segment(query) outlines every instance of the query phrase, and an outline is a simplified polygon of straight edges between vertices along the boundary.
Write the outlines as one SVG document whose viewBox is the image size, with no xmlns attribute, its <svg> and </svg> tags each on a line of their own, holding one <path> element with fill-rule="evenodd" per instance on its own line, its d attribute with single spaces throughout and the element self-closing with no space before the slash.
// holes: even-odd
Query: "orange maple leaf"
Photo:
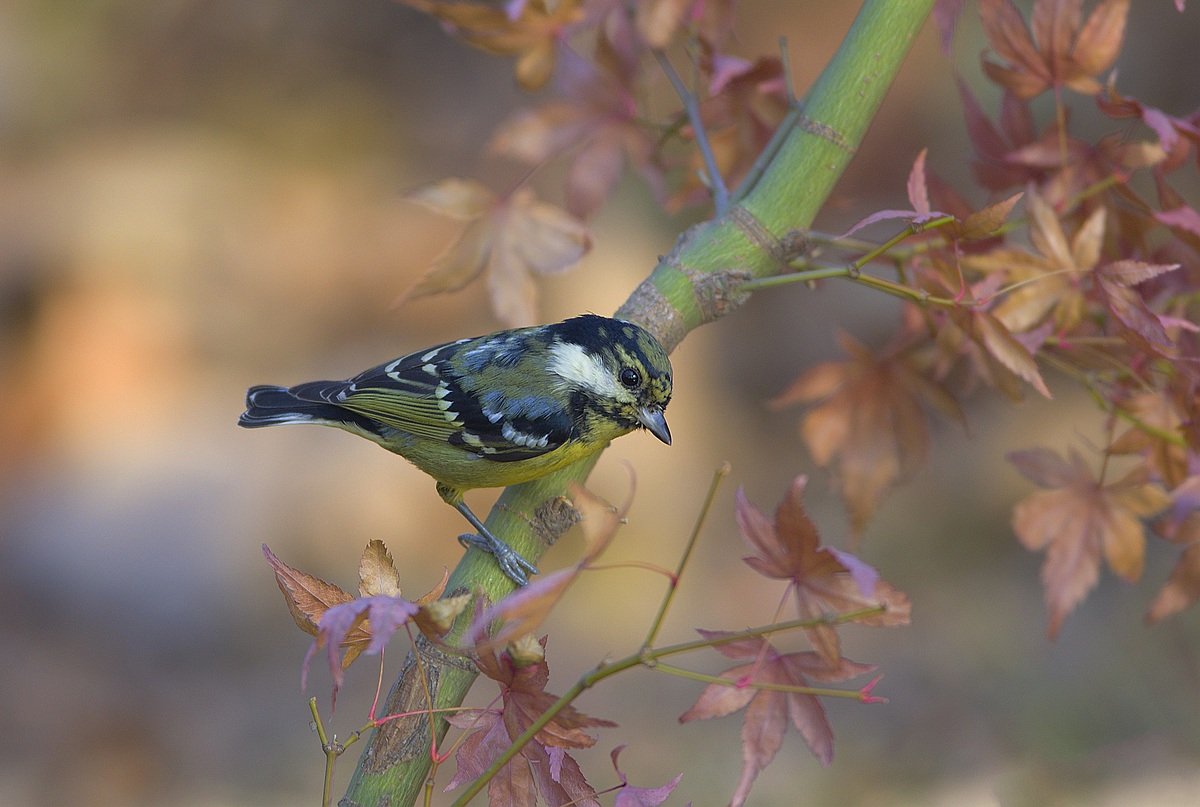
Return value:
<svg viewBox="0 0 1200 807">
<path fill-rule="evenodd" d="M 945 389 L 926 377 L 910 357 L 899 353 L 877 355 L 842 332 L 838 339 L 850 360 L 819 364 L 799 377 L 769 404 L 777 408 L 799 403 L 812 404 L 801 423 L 801 436 L 817 464 L 823 467 L 835 466 L 840 490 L 856 533 L 864 528 L 887 489 L 924 462 L 930 437 L 922 404 L 930 406 L 962 422 L 962 414 L 956 401 Z"/>
<path fill-rule="evenodd" d="M 1082 0 L 1035 0 L 1029 29 L 1010 0 L 980 0 L 980 14 L 985 32 L 994 50 L 1008 65 L 1003 65 L 984 59 L 983 66 L 987 75 L 1022 99 L 1029 99 L 1048 89 L 1064 87 L 1089 95 L 1099 93 L 1101 86 L 1095 76 L 1111 67 L 1120 51 L 1130 0 L 1103 0 L 1094 9 L 1086 21 L 1082 21 Z"/>
<path fill-rule="evenodd" d="M 591 238 L 585 225 L 561 209 L 538 199 L 532 190 L 523 186 L 507 197 L 498 198 L 481 183 L 453 177 L 415 191 L 408 198 L 440 214 L 467 222 L 458 237 L 439 255 L 424 276 L 398 298 L 397 305 L 412 297 L 458 290 L 485 273 L 494 314 L 510 327 L 531 325 L 537 320 L 535 275 L 555 274 L 574 266 L 591 247 Z"/>
<path fill-rule="evenodd" d="M 571 151 L 566 179 L 566 207 L 571 214 L 585 219 L 594 214 L 615 188 L 628 161 L 658 196 L 662 197 L 663 171 L 654 158 L 657 137 L 640 118 L 633 81 L 636 74 L 614 58 L 597 65 L 588 64 L 578 57 L 573 57 L 562 79 L 567 98 L 518 112 L 497 130 L 488 146 L 490 150 L 535 165 Z"/>
<path fill-rule="evenodd" d="M 571 26 L 584 17 L 579 0 L 529 0 L 515 7 L 507 3 L 515 13 L 498 5 L 460 2 L 437 2 L 433 0 L 401 0 L 407 5 L 436 17 L 465 42 L 491 54 L 517 56 L 515 72 L 519 84 L 526 90 L 534 91 L 545 85 L 554 70 L 558 46 Z"/>
<path fill-rule="evenodd" d="M 1146 622 L 1154 623 L 1181 611 L 1194 604 L 1200 597 L 1200 544 L 1192 544 L 1186 548 L 1180 556 L 1168 580 L 1159 591 L 1146 615 Z"/>
<path fill-rule="evenodd" d="M 1065 617 L 1079 604 L 1098 581 L 1101 557 L 1115 574 L 1128 581 L 1137 580 L 1142 573 L 1146 538 L 1140 518 L 1156 514 L 1167 507 L 1171 500 L 1159 485 L 1148 481 L 1145 467 L 1139 465 L 1119 481 L 1106 485 L 1095 477 L 1079 454 L 1072 450 L 1068 461 L 1047 448 L 1009 453 L 1008 458 L 1023 475 L 1047 490 L 1035 492 L 1017 504 L 1013 516 L 1013 529 L 1021 543 L 1032 551 L 1047 550 L 1042 572 L 1045 600 L 1050 613 L 1048 636 L 1055 638 Z"/>
<path fill-rule="evenodd" d="M 1154 523 L 1154 528 L 1157 533 L 1172 543 L 1182 545 L 1183 549 L 1166 583 L 1162 586 L 1146 614 L 1146 622 L 1152 624 L 1192 606 L 1200 599 L 1200 476 L 1193 475 L 1187 478 L 1171 491 L 1172 509 Z"/>
</svg>

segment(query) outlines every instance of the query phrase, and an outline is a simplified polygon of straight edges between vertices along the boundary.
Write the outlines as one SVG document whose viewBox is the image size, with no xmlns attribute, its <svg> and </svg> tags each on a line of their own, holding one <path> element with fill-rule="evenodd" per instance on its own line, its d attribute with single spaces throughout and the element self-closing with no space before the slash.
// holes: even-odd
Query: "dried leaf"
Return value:
<svg viewBox="0 0 1200 807">
<path fill-rule="evenodd" d="M 1035 452 L 1015 452 L 1009 456 L 1020 469 L 1045 488 L 1023 499 L 1013 511 L 1013 529 L 1023 546 L 1034 551 L 1047 550 L 1042 575 L 1046 602 L 1050 613 L 1048 635 L 1055 639 L 1064 619 L 1097 583 L 1102 556 L 1113 572 L 1127 580 L 1136 580 L 1142 572 L 1145 538 L 1140 519 L 1158 513 L 1170 504 L 1167 494 L 1155 484 L 1147 482 L 1139 468 L 1119 481 L 1104 486 L 1095 478 L 1078 453 L 1072 452 L 1068 464 L 1043 448 Z"/>
<path fill-rule="evenodd" d="M 372 540 L 365 549 L 360 559 L 359 570 L 359 594 L 364 597 L 373 595 L 400 596 L 401 592 L 399 577 L 392 558 L 383 542 L 379 540 Z"/>
<path fill-rule="evenodd" d="M 682 778 L 682 772 L 667 784 L 654 788 L 648 788 L 636 787 L 629 784 L 627 776 L 620 768 L 618 762 L 619 755 L 625 746 L 614 747 L 610 755 L 614 769 L 621 783 L 621 786 L 613 803 L 613 807 L 657 807 L 665 802 L 677 787 Z"/>
<path fill-rule="evenodd" d="M 842 334 L 842 347 L 852 357 L 846 362 L 820 364 L 802 375 L 770 403 L 775 408 L 796 403 L 813 403 L 801 421 L 801 435 L 815 461 L 823 467 L 834 465 L 840 489 L 856 533 L 864 528 L 882 497 L 896 482 L 923 462 L 928 446 L 928 427 L 922 405 L 962 416 L 951 394 L 924 374 L 907 355 L 877 355 Z"/>
<path fill-rule="evenodd" d="M 1099 275 L 1107 282 L 1111 284 L 1124 287 L 1133 286 L 1180 268 L 1181 264 L 1152 264 L 1134 260 L 1119 260 L 1105 265 L 1099 271 Z"/>
<path fill-rule="evenodd" d="M 412 619 L 425 636 L 434 640 L 448 632 L 461 613 L 466 610 L 472 599 L 473 595 L 467 593 L 443 599 L 435 599 L 429 602 L 419 603 L 419 609 Z"/>
<path fill-rule="evenodd" d="M 447 29 L 469 44 L 491 54 L 515 56 L 517 60 L 515 71 L 519 83 L 526 90 L 533 91 L 543 87 L 554 69 L 557 48 L 573 24 L 584 16 L 578 0 L 559 0 L 553 3 L 542 0 L 530 0 L 513 9 L 517 13 L 510 15 L 509 10 L 492 5 L 462 2 L 441 2 L 437 0 L 401 0 L 407 5 L 429 14 L 441 21 Z"/>
<path fill-rule="evenodd" d="M 924 147 L 915 159 L 908 178 L 906 188 L 909 201 L 917 215 L 913 223 L 920 223 L 933 217 L 935 213 L 931 210 L 926 181 L 925 163 L 928 149 Z"/>
<path fill-rule="evenodd" d="M 787 497 L 779 504 L 773 523 L 748 500 L 740 488 L 736 495 L 736 514 L 739 530 L 754 554 L 743 559 L 754 570 L 767 577 L 788 580 L 794 594 L 799 618 L 819 620 L 830 614 L 844 614 L 880 606 L 885 609 L 882 613 L 858 619 L 863 625 L 894 626 L 908 623 L 910 608 L 907 596 L 880 579 L 876 571 L 848 553 L 821 546 L 816 528 L 805 512 L 802 500 L 807 478 L 800 475 L 794 480 Z M 820 624 L 804 630 L 815 650 L 832 664 L 840 658 L 840 643 L 835 624 Z"/>
<path fill-rule="evenodd" d="M 1106 71 L 1113 65 L 1121 49 L 1130 0 L 1103 0 L 1093 11 L 1076 39 L 1071 56 L 1081 72 L 1090 76 Z M 1099 86 L 1092 82 L 1077 88 L 1080 92 L 1093 93 L 1098 92 Z"/>
<path fill-rule="evenodd" d="M 1032 33 L 1027 29 L 1014 5 L 1008 0 L 980 0 L 980 13 L 986 35 L 997 54 L 1008 62 L 1007 66 L 984 60 L 984 70 L 992 79 L 1023 99 L 1029 99 L 1052 87 L 1066 87 L 1085 94 L 1095 94 L 1101 87 L 1093 76 L 1110 68 L 1120 51 L 1130 0 L 1102 0 L 1081 27 L 1082 0 L 1035 0 L 1031 19 Z"/>
<path fill-rule="evenodd" d="M 487 213 L 496 201 L 495 195 L 485 186 L 474 180 L 452 177 L 415 189 L 404 197 L 408 200 L 420 204 L 435 213 L 463 221 L 471 221 Z"/>
<path fill-rule="evenodd" d="M 806 692 L 755 688 L 759 685 L 806 688 L 809 678 L 824 682 L 842 681 L 871 671 L 875 668 L 842 658 L 832 662 L 813 652 L 780 654 L 764 639 L 747 639 L 717 646 L 726 656 L 754 659 L 751 663 L 735 666 L 719 674 L 729 684 L 708 684 L 690 709 L 679 717 L 680 722 L 721 717 L 745 708 L 742 732 L 743 764 L 740 778 L 731 801 L 732 806 L 744 804 L 758 774 L 773 760 L 782 744 L 789 718 L 816 757 L 825 767 L 833 761 L 833 733 L 823 707 L 817 697 Z M 708 639 L 719 639 L 728 633 L 701 630 L 701 635 Z"/>
<path fill-rule="evenodd" d="M 416 193 L 412 198 L 439 210 L 468 221 L 460 236 L 439 255 L 424 276 L 397 300 L 397 304 L 414 297 L 457 290 L 485 272 L 493 308 L 498 317 L 510 326 L 530 325 L 536 320 L 536 289 L 530 275 L 556 273 L 572 267 L 590 248 L 591 242 L 586 226 L 557 207 L 538 200 L 531 189 L 522 187 L 505 200 L 494 201 L 480 212 L 482 193 L 476 183 L 458 180 L 447 180 Z M 476 218 L 467 219 L 470 212 L 475 212 Z"/>
<path fill-rule="evenodd" d="M 987 353 L 1015 375 L 1029 384 L 1046 398 L 1053 398 L 1041 376 L 1034 358 L 1027 348 L 1020 342 L 989 312 L 976 312 L 973 318 L 979 333 L 981 342 Z"/>
<path fill-rule="evenodd" d="M 275 578 L 295 623 L 303 631 L 313 636 L 317 635 L 317 626 L 321 618 L 329 608 L 352 600 L 354 596 L 340 587 L 285 564 L 264 544 L 262 548 L 264 555 L 274 571 Z M 369 635 L 364 633 L 361 637 L 362 643 L 369 641 Z"/>
<path fill-rule="evenodd" d="M 1006 221 L 1016 203 L 1023 197 L 1024 193 L 1016 193 L 1001 201 L 988 206 L 979 211 L 972 213 L 962 221 L 959 231 L 959 237 L 965 240 L 975 240 L 985 238 L 994 234 Z"/>
<path fill-rule="evenodd" d="M 1186 547 L 1179 558 L 1167 581 L 1157 594 L 1146 615 L 1146 621 L 1152 624 L 1191 607 L 1200 597 L 1200 544 L 1193 544 Z"/>
<path fill-rule="evenodd" d="M 1102 278 L 1097 286 L 1102 291 L 1105 304 L 1127 339 L 1147 352 L 1171 357 L 1174 347 L 1174 341 L 1167 332 L 1159 316 L 1149 308 L 1137 290 L 1110 282 Z"/>
<path fill-rule="evenodd" d="M 475 779 L 558 699 L 544 690 L 550 672 L 544 660 L 521 666 L 507 652 L 498 656 L 488 649 L 478 655 L 477 662 L 480 671 L 500 685 L 502 709 L 467 710 L 446 717 L 451 724 L 468 732 L 456 755 L 458 770 L 445 789 L 450 790 Z M 584 729 L 616 725 L 609 721 L 588 716 L 569 706 L 561 710 L 488 785 L 489 802 L 534 805 L 539 799 L 548 804 L 578 804 L 599 807 L 595 791 L 586 781 L 576 762 L 564 749 L 591 747 L 596 740 Z"/>
<path fill-rule="evenodd" d="M 645 0 L 636 5 L 636 22 L 638 30 L 650 48 L 662 50 L 668 46 L 679 28 L 685 23 L 685 15 L 696 0 Z"/>
</svg>

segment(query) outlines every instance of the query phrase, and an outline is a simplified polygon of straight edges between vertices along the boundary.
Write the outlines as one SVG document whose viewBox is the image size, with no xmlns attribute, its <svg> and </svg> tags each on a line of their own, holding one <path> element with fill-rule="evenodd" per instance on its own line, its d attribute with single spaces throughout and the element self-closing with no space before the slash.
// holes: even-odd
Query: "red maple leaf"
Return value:
<svg viewBox="0 0 1200 807">
<path fill-rule="evenodd" d="M 682 774 L 677 775 L 673 780 L 666 784 L 658 787 L 650 788 L 637 787 L 629 784 L 627 776 L 620 768 L 618 764 L 618 757 L 625 746 L 617 746 L 610 754 L 613 766 L 621 783 L 612 807 L 657 807 L 663 803 L 675 789 L 682 778 Z"/>
<path fill-rule="evenodd" d="M 728 669 L 719 675 L 730 684 L 709 684 L 691 708 L 679 718 L 680 722 L 723 717 L 745 708 L 742 733 L 743 761 L 741 776 L 732 799 L 732 807 L 743 804 L 758 773 L 773 760 L 782 744 L 789 720 L 801 734 L 810 749 L 823 766 L 830 765 L 833 755 L 833 733 L 821 701 L 811 693 L 777 688 L 805 688 L 809 680 L 832 682 L 842 681 L 872 671 L 874 667 L 842 658 L 831 661 L 814 652 L 780 653 L 763 638 L 747 638 L 714 646 L 726 657 L 753 660 Z M 717 639 L 730 634 L 700 630 L 704 638 Z M 754 684 L 771 686 L 762 689 Z"/>
<path fill-rule="evenodd" d="M 815 526 L 807 516 L 802 501 L 807 479 L 803 474 L 795 479 L 787 496 L 777 509 L 774 522 L 754 506 L 739 488 L 736 499 L 736 515 L 741 534 L 755 554 L 743 559 L 756 571 L 768 577 L 788 580 L 794 594 L 800 619 L 818 620 L 830 615 L 842 614 L 883 605 L 885 611 L 856 620 L 863 624 L 880 626 L 908 624 L 910 607 L 907 596 L 879 578 L 875 570 L 849 553 L 822 546 Z M 840 656 L 840 645 L 836 627 L 831 624 L 820 624 L 805 630 L 817 653 L 830 664 L 836 664 Z"/>
<path fill-rule="evenodd" d="M 480 672 L 500 684 L 502 706 L 498 708 L 461 711 L 446 718 L 453 725 L 471 732 L 456 753 L 457 772 L 445 789 L 449 791 L 482 775 L 497 757 L 508 749 L 516 739 L 559 698 L 544 690 L 550 674 L 544 658 L 517 660 L 507 651 L 498 656 L 489 649 L 478 653 L 476 662 Z M 595 790 L 588 784 L 577 763 L 564 749 L 591 747 L 596 741 L 585 728 L 617 725 L 609 721 L 588 716 L 567 705 L 488 783 L 489 804 L 533 805 L 539 797 L 549 805 L 586 805 L 598 807 Z M 544 639 L 533 648 L 534 656 L 546 646 Z"/>
</svg>

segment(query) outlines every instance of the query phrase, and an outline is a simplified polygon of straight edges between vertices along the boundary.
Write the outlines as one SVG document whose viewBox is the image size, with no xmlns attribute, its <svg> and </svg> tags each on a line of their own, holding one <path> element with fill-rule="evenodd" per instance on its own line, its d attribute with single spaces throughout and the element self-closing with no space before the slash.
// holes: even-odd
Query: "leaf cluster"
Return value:
<svg viewBox="0 0 1200 807">
<path fill-rule="evenodd" d="M 847 254 L 844 277 L 903 299 L 902 317 L 889 343 L 875 350 L 842 335 L 845 358 L 808 369 L 774 400 L 776 406 L 803 405 L 800 434 L 817 464 L 831 470 L 855 530 L 863 531 L 885 494 L 927 458 L 931 415 L 965 423 L 961 401 L 982 386 L 1018 402 L 1030 389 L 1049 399 L 1053 380 L 1085 388 L 1096 402 L 1112 436 L 1092 464 L 1076 453 L 1065 461 L 1043 448 L 1010 455 L 1021 472 L 1046 489 L 1017 505 L 1012 526 L 1025 548 L 1048 552 L 1042 572 L 1052 637 L 1097 581 L 1102 559 L 1121 579 L 1138 580 L 1148 533 L 1181 546 L 1177 567 L 1147 612 L 1153 622 L 1194 602 L 1200 585 L 1195 576 L 1194 468 L 1200 467 L 1200 297 L 1200 213 L 1174 189 L 1200 166 L 1200 111 L 1175 116 L 1119 93 L 1114 68 L 1121 51 L 1132 8 L 1128 0 L 1100 0 L 1085 14 L 1082 0 L 1036 0 L 1027 23 L 1011 0 L 980 0 L 979 12 L 992 52 L 983 54 L 983 72 L 1002 90 L 999 115 L 990 119 L 963 78 L 958 79 L 967 130 L 975 153 L 973 175 L 981 189 L 997 201 L 977 209 L 926 166 L 932 161 L 924 150 L 914 161 L 906 188 L 910 209 L 878 211 L 829 244 L 826 255 Z M 1118 131 L 1090 142 L 1073 131 L 1069 103 L 1081 94 L 1113 122 L 1141 121 L 1144 130 Z M 909 227 L 878 248 L 846 238 L 861 228 L 899 218 Z M 794 279 L 837 276 L 835 257 L 797 261 Z M 1118 482 L 1107 481 L 1108 457 L 1127 457 L 1134 467 Z M 1029 102 L 1051 94 L 1053 116 L 1040 123 Z M 896 272 L 895 280 L 868 271 L 877 266 Z M 939 15 L 948 33 L 955 15 Z"/>
</svg>

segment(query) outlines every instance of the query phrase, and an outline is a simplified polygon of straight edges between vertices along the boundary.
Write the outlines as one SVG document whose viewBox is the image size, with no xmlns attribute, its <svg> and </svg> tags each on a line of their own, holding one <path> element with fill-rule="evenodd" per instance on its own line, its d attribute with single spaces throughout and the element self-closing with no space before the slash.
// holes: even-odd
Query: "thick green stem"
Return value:
<svg viewBox="0 0 1200 807">
<path fill-rule="evenodd" d="M 856 151 L 902 61 L 931 8 L 934 0 L 866 0 L 839 50 L 806 97 L 803 110 L 789 116 L 790 130 L 777 141 L 777 149 L 725 215 L 689 229 L 616 314 L 646 326 L 671 350 L 692 330 L 735 309 L 746 296 L 737 286 L 746 280 L 788 271 L 788 261 L 803 250 L 803 235 Z M 430 728 L 424 716 L 388 722 L 373 733 L 341 805 L 345 806 L 413 805 L 423 791 L 430 764 Z M 555 536 L 570 523 L 545 504 L 559 498 L 570 481 L 583 481 L 595 462 L 594 458 L 548 477 L 506 490 L 486 522 L 490 530 L 527 558 L 536 560 L 548 544 L 544 536 Z M 436 709 L 459 705 L 476 673 L 467 659 L 444 653 L 426 644 L 418 647 Z M 471 550 L 453 573 L 447 594 L 480 588 L 495 601 L 513 589 L 488 556 Z M 415 658 L 410 657 L 388 697 L 387 714 L 428 709 Z M 433 732 L 440 741 L 448 725 L 438 717 Z"/>
</svg>

